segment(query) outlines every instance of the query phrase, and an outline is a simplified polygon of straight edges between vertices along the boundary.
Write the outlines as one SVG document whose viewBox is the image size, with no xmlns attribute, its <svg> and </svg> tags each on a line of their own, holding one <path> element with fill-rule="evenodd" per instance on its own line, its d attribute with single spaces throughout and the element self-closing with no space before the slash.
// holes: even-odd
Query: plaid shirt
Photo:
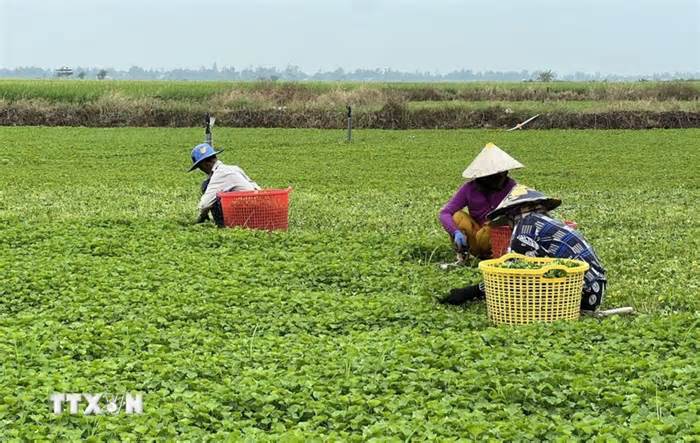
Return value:
<svg viewBox="0 0 700 443">
<path fill-rule="evenodd" d="M 511 240 L 511 250 L 528 256 L 561 258 L 583 260 L 591 266 L 584 276 L 584 286 L 582 304 L 582 309 L 589 310 L 594 310 L 602 303 L 605 292 L 606 282 L 605 270 L 593 249 L 583 237 L 581 233 L 569 227 L 560 221 L 538 213 L 529 213 L 523 217 L 515 227 Z"/>
</svg>

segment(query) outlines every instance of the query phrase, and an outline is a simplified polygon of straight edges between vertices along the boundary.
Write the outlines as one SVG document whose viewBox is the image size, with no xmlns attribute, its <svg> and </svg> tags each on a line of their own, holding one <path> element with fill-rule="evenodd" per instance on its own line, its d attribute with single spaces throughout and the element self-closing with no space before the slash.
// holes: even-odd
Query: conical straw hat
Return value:
<svg viewBox="0 0 700 443">
<path fill-rule="evenodd" d="M 467 168 L 463 173 L 463 177 L 470 180 L 495 174 L 501 172 L 525 167 L 523 165 L 498 147 L 492 143 L 488 143 Z"/>
</svg>

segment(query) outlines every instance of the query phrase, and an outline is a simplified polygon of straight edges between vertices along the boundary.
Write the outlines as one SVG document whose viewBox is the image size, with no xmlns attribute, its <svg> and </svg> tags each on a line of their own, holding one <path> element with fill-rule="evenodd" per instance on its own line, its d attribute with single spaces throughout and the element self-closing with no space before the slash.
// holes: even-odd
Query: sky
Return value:
<svg viewBox="0 0 700 443">
<path fill-rule="evenodd" d="M 478 71 L 535 70 L 551 69 L 561 74 L 578 72 L 629 75 L 669 72 L 700 72 L 700 0 L 419 0 L 90 0 L 0 0 L 0 68 L 77 66 L 126 69 L 132 66 L 167 69 L 218 65 L 242 68 L 259 66 L 283 68 L 294 64 L 307 73 L 337 69 L 380 68 L 438 73 L 462 69 Z"/>
</svg>

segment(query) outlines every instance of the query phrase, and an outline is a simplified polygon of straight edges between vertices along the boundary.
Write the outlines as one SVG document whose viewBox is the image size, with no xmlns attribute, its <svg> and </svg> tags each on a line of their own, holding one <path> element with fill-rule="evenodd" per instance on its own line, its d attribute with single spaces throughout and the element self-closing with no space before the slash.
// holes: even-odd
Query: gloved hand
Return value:
<svg viewBox="0 0 700 443">
<path fill-rule="evenodd" d="M 465 235 L 459 230 L 457 230 L 454 235 L 453 241 L 456 251 L 461 253 L 468 251 L 468 241 Z"/>
<path fill-rule="evenodd" d="M 460 305 L 470 301 L 479 300 L 485 298 L 485 294 L 478 284 L 460 288 L 453 288 L 448 294 L 439 301 L 443 304 Z"/>
</svg>

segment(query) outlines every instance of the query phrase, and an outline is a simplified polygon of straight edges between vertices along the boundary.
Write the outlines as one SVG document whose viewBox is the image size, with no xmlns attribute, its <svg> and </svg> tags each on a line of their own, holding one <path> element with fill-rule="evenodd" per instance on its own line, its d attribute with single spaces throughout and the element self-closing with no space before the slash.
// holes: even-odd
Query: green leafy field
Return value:
<svg viewBox="0 0 700 443">
<path fill-rule="evenodd" d="M 350 95 L 352 105 L 381 104 L 387 94 L 410 101 L 463 101 L 486 100 L 521 101 L 525 100 L 588 101 L 684 100 L 696 101 L 700 95 L 700 81 L 695 80 L 668 82 L 623 82 L 619 83 L 597 82 L 487 82 L 419 83 L 315 82 L 277 82 L 261 81 L 255 82 L 191 81 L 83 80 L 36 80 L 0 79 L 0 99 L 10 103 L 20 100 L 43 100 L 53 103 L 88 103 L 106 99 L 122 98 L 134 101 L 149 99 L 180 102 L 185 106 L 192 103 L 221 103 L 232 107 L 243 94 L 252 102 L 300 107 L 317 97 L 345 93 Z M 319 106 L 328 106 L 329 97 L 319 102 Z"/>
<path fill-rule="evenodd" d="M 290 231 L 273 233 L 192 226 L 201 173 L 186 174 L 191 146 L 202 139 L 201 129 L 113 129 L 2 127 L 0 137 L 0 440 L 17 439 L 202 439 L 208 436 L 255 440 L 413 440 L 438 439 L 551 440 L 696 440 L 700 434 L 699 294 L 700 290 L 699 130 L 607 131 L 355 131 L 355 143 L 345 144 L 343 131 L 216 129 L 215 142 L 226 149 L 223 161 L 240 165 L 263 187 L 293 187 Z M 514 174 L 519 181 L 564 200 L 558 216 L 575 220 L 600 255 L 611 281 L 605 307 L 632 305 L 641 313 L 635 317 L 510 328 L 489 326 L 483 303 L 452 309 L 434 301 L 451 288 L 480 280 L 476 268 L 441 272 L 436 263 L 453 259 L 448 241 L 437 221 L 437 211 L 461 182 L 461 172 L 483 145 L 491 140 L 528 166 Z M 54 415 L 49 397 L 54 392 L 144 392 L 144 415 Z"/>
<path fill-rule="evenodd" d="M 584 96 L 624 95 L 643 94 L 646 90 L 655 93 L 666 85 L 682 84 L 697 92 L 700 87 L 700 81 L 666 82 L 623 82 L 619 83 L 597 82 L 481 82 L 405 83 L 329 82 L 281 82 L 184 81 L 94 80 L 39 80 L 1 79 L 0 84 L 0 97 L 10 100 L 41 98 L 53 101 L 76 102 L 83 103 L 111 93 L 119 93 L 135 98 L 158 97 L 175 100 L 206 100 L 217 94 L 238 89 L 246 90 L 267 89 L 298 89 L 318 93 L 326 92 L 338 88 L 348 90 L 361 88 L 378 89 L 392 89 L 398 91 L 406 91 L 432 88 L 438 91 L 453 92 L 487 90 L 494 94 L 520 90 L 545 90 L 549 92 L 570 92 Z"/>
</svg>

